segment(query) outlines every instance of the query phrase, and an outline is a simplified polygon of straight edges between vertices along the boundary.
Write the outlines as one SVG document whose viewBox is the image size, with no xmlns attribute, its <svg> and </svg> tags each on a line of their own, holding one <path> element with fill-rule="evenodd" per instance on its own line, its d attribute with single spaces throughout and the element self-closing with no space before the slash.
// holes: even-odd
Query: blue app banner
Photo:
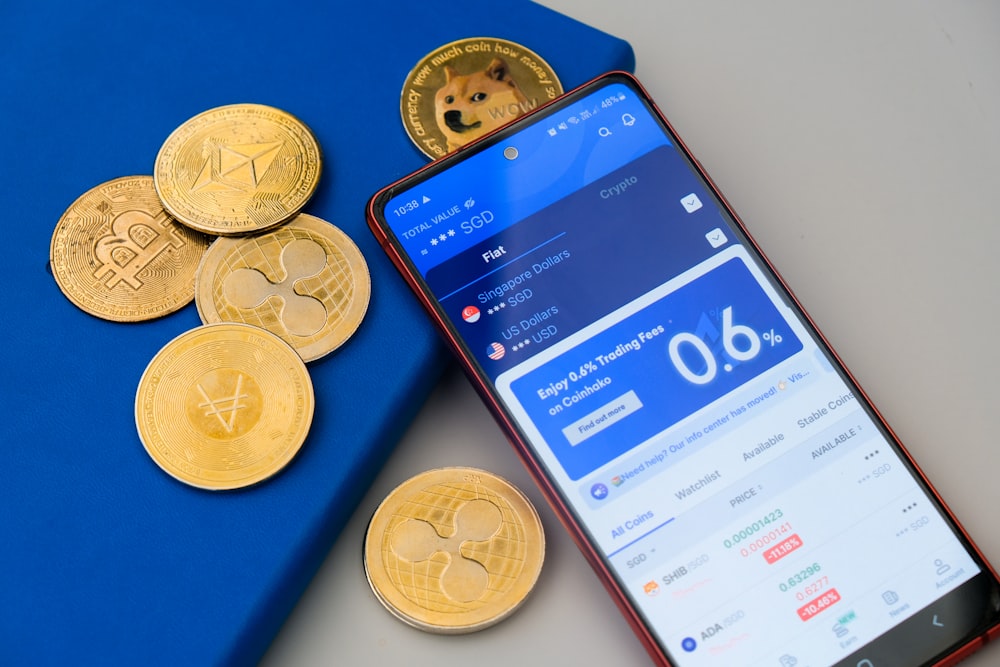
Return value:
<svg viewBox="0 0 1000 667">
<path fill-rule="evenodd" d="M 511 383 L 511 389 L 547 442 L 568 475 L 575 481 L 802 350 L 802 344 L 742 260 L 736 257 L 661 298 Z"/>
</svg>

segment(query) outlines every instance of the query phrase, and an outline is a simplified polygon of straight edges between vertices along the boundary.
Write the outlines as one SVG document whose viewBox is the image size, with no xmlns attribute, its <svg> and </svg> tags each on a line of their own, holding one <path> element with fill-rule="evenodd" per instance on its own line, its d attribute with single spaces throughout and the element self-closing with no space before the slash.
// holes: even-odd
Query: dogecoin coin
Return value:
<svg viewBox="0 0 1000 667">
<path fill-rule="evenodd" d="M 302 360 L 291 347 L 270 332 L 244 324 L 224 323 L 194 328 L 172 340 L 155 355 L 142 376 L 136 395 L 135 412 L 138 434 L 150 457 L 167 473 L 188 485 L 211 490 L 234 489 L 254 484 L 277 474 L 300 450 L 311 425 L 314 408 L 314 396 L 310 377 Z"/>
<path fill-rule="evenodd" d="M 225 321 L 242 322 L 267 329 L 292 345 L 305 361 L 315 360 L 338 348 L 358 329 L 367 309 L 371 288 L 369 272 L 363 256 L 351 239 L 338 228 L 314 216 L 301 214 L 285 226 L 254 236 L 216 239 L 205 254 L 196 277 L 196 305 L 204 323 Z"/>
<path fill-rule="evenodd" d="M 401 94 L 401 115 L 406 131 L 418 148 L 431 158 L 440 157 L 474 140 L 549 101 L 563 92 L 562 86 L 552 68 L 537 54 L 520 44 L 496 38 L 478 37 L 456 41 L 440 47 L 425 56 L 408 75 Z"/>
<path fill-rule="evenodd" d="M 365 570 L 374 594 L 395 617 L 419 629 L 442 634 L 464 633 L 484 629 L 502 620 L 518 609 L 537 581 L 544 557 L 544 535 L 538 515 L 526 497 L 510 483 L 490 473 L 472 468 L 448 468 L 428 471 L 411 478 L 392 491 L 374 513 L 367 531 L 364 553 Z"/>
<path fill-rule="evenodd" d="M 72 203 L 57 223 L 50 245 L 50 262 L 57 284 L 70 301 L 86 312 L 107 320 L 129 322 L 152 319 L 178 310 L 193 299 L 196 270 L 209 241 L 205 236 L 179 224 L 163 210 L 149 175 L 114 179 L 89 190 Z"/>
<path fill-rule="evenodd" d="M 217 235 L 236 235 L 260 231 L 277 225 L 293 217 L 314 193 L 321 171 L 320 147 L 309 129 L 297 118 L 279 109 L 258 104 L 238 104 L 210 109 L 186 121 L 167 138 L 155 159 L 154 176 L 156 190 L 166 209 L 182 223 L 200 231 Z"/>
</svg>

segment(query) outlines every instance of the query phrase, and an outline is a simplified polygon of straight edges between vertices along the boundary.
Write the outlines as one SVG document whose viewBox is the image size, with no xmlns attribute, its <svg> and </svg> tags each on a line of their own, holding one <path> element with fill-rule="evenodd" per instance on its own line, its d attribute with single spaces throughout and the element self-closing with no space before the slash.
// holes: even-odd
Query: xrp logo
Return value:
<svg viewBox="0 0 1000 667">
<path fill-rule="evenodd" d="M 297 293 L 295 287 L 297 282 L 317 275 L 327 267 L 327 255 L 322 246 L 312 240 L 298 239 L 283 247 L 280 257 L 280 268 L 287 274 L 284 279 L 272 283 L 257 269 L 243 268 L 233 271 L 224 281 L 225 296 L 234 305 L 242 309 L 255 309 L 265 304 L 270 297 L 278 297 L 282 303 L 279 318 L 291 335 L 308 336 L 320 331 L 326 322 L 328 313 L 322 301 L 314 297 Z"/>
<path fill-rule="evenodd" d="M 540 520 L 527 498 L 507 481 L 482 470 L 458 467 L 428 470 L 399 485 L 383 501 L 372 516 L 365 539 L 364 558 L 367 580 L 381 603 L 398 618 L 415 627 L 438 633 L 454 634 L 475 631 L 498 622 L 516 610 L 534 586 L 544 558 L 544 536 Z"/>
<path fill-rule="evenodd" d="M 427 561 L 442 552 L 448 555 L 448 562 L 440 576 L 440 587 L 448 597 L 463 602 L 479 599 L 486 591 L 489 581 L 489 573 L 482 564 L 463 555 L 462 548 L 467 542 L 482 542 L 490 539 L 501 528 L 502 518 L 500 510 L 492 503 L 486 500 L 478 499 L 469 502 L 460 508 L 454 518 L 456 530 L 450 537 L 441 537 L 431 524 L 421 520 L 412 519 L 402 524 L 393 532 L 390 545 L 396 555 L 412 563 Z"/>
</svg>

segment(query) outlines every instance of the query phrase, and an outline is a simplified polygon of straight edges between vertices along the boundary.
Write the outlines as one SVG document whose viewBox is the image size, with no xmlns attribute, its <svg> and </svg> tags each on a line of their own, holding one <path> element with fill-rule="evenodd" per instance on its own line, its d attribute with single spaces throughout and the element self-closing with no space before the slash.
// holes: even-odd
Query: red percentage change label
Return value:
<svg viewBox="0 0 1000 667">
<path fill-rule="evenodd" d="M 797 613 L 803 621 L 807 621 L 813 617 L 836 603 L 840 601 L 841 597 L 835 588 L 834 588 L 804 605 L 797 610 Z"/>
<path fill-rule="evenodd" d="M 780 543 L 763 553 L 764 558 L 769 564 L 773 564 L 804 545 L 797 532 Z"/>
</svg>

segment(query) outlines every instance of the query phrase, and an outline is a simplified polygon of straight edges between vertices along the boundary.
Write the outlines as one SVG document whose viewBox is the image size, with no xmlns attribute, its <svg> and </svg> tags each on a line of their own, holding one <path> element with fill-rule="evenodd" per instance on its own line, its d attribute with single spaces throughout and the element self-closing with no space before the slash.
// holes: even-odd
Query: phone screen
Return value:
<svg viewBox="0 0 1000 667">
<path fill-rule="evenodd" d="M 395 249 L 469 366 L 512 425 L 532 464 L 549 479 L 622 592 L 671 663 L 685 667 L 738 664 L 767 666 L 924 664 L 977 637 L 996 622 L 997 596 L 993 576 L 890 435 L 642 91 L 630 78 L 614 75 L 595 82 L 516 126 L 381 193 L 373 209 Z"/>
</svg>

